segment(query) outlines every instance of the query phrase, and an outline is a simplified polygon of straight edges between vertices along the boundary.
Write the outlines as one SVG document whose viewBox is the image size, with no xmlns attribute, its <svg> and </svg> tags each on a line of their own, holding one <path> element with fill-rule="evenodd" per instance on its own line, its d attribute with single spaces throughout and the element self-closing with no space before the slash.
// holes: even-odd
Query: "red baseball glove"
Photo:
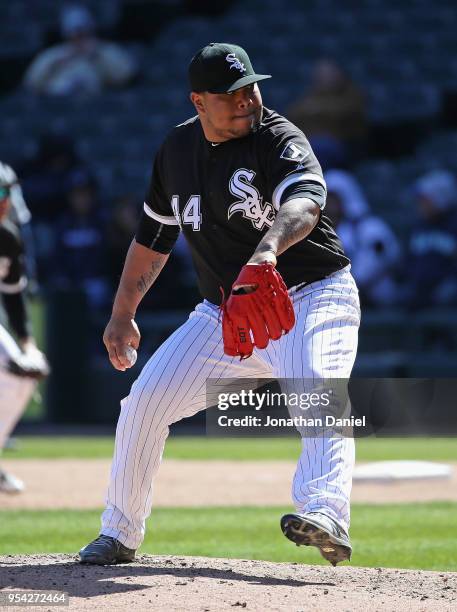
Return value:
<svg viewBox="0 0 457 612">
<path fill-rule="evenodd" d="M 242 359 L 249 357 L 252 353 L 255 346 L 262 349 L 266 347 L 270 339 L 276 340 L 291 329 L 295 322 L 294 310 L 285 284 L 279 272 L 269 263 L 245 265 L 236 280 L 233 284 L 231 294 L 221 307 L 223 315 L 222 323 L 223 329 L 224 351 L 227 355 L 238 356 Z"/>
</svg>

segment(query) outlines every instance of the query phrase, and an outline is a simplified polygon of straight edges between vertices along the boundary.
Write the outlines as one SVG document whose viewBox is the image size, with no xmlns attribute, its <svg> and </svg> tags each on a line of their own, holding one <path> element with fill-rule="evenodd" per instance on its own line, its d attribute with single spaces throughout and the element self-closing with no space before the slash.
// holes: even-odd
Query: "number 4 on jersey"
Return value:
<svg viewBox="0 0 457 612">
<path fill-rule="evenodd" d="M 187 202 L 183 210 L 182 217 L 182 222 L 179 210 L 179 196 L 174 195 L 171 202 L 172 208 L 175 216 L 181 228 L 183 223 L 186 224 L 191 224 L 193 231 L 199 231 L 201 226 L 202 218 L 200 210 L 200 203 L 201 197 L 198 195 L 192 195 Z"/>
</svg>

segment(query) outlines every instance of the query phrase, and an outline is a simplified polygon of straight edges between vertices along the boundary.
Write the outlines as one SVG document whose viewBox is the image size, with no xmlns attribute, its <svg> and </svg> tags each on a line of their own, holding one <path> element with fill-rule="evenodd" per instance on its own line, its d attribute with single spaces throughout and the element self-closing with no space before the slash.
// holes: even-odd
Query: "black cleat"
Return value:
<svg viewBox="0 0 457 612">
<path fill-rule="evenodd" d="M 135 557 L 135 550 L 126 547 L 116 539 L 105 535 L 101 535 L 79 551 L 80 563 L 100 565 L 110 565 L 120 563 L 128 563 L 134 561 Z"/>
<path fill-rule="evenodd" d="M 298 546 L 302 545 L 309 546 L 316 546 L 319 550 L 322 556 L 334 566 L 343 561 L 350 560 L 352 549 L 347 533 L 332 519 L 324 514 L 319 512 L 311 512 L 303 514 L 288 514 L 283 516 L 281 520 L 281 528 L 284 535 Z"/>
</svg>

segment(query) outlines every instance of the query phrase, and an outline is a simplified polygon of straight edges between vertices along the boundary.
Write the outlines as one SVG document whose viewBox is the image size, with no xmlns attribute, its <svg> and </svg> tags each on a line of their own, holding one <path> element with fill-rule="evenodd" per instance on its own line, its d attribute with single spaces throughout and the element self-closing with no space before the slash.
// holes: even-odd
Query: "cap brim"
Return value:
<svg viewBox="0 0 457 612">
<path fill-rule="evenodd" d="M 247 76 L 243 77 L 234 82 L 229 85 L 223 86 L 222 87 L 209 90 L 210 93 L 229 93 L 248 85 L 259 81 L 271 78 L 271 75 L 254 74 Z"/>
</svg>

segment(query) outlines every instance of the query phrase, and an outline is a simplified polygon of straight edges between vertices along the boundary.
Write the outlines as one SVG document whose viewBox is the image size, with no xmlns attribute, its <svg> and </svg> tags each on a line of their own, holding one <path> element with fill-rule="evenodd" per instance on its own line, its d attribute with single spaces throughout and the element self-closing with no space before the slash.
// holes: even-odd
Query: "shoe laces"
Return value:
<svg viewBox="0 0 457 612">
<path fill-rule="evenodd" d="M 329 521 L 329 522 L 336 532 L 336 534 L 340 537 L 343 535 L 347 537 L 347 535 L 343 528 L 333 519 L 326 514 L 322 512 L 309 512 L 308 514 L 312 515 L 316 515 L 319 517 L 323 517 Z"/>
<path fill-rule="evenodd" d="M 100 547 L 104 546 L 105 543 L 116 543 L 115 539 L 109 536 L 104 535 L 100 535 L 99 537 L 94 540 L 91 544 L 94 548 Z"/>
</svg>

